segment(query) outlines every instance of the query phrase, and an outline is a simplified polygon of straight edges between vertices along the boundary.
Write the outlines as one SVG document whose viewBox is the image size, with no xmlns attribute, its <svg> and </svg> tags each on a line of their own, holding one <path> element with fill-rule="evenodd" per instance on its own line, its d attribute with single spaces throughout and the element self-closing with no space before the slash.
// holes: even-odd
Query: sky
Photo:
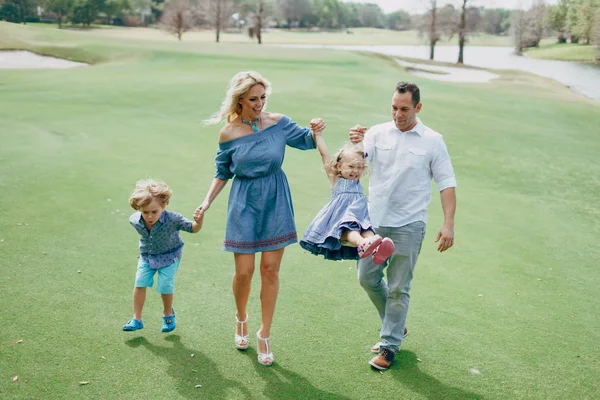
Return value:
<svg viewBox="0 0 600 400">
<path fill-rule="evenodd" d="M 430 0 L 343 0 L 347 2 L 354 2 L 373 3 L 377 4 L 387 13 L 401 9 L 412 14 L 424 12 L 427 8 Z M 481 6 L 489 8 L 507 8 L 511 9 L 528 6 L 538 0 L 468 0 L 474 6 Z M 448 3 L 452 3 L 456 6 L 462 1 L 458 0 L 438 0 L 439 5 L 443 5 Z M 551 4 L 556 3 L 557 0 L 546 0 L 546 4 Z"/>
</svg>

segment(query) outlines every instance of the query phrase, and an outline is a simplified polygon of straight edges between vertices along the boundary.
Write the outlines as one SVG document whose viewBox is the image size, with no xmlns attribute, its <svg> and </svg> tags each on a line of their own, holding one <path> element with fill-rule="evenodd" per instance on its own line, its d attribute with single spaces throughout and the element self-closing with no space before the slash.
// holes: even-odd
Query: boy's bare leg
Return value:
<svg viewBox="0 0 600 400">
<path fill-rule="evenodd" d="M 165 317 L 174 315 L 173 314 L 172 309 L 174 296 L 172 292 L 171 294 L 161 294 L 161 296 L 163 303 L 163 314 Z"/>
<path fill-rule="evenodd" d="M 142 312 L 146 297 L 146 287 L 135 287 L 133 292 L 134 310 L 134 319 L 141 321 L 142 319 Z"/>
</svg>

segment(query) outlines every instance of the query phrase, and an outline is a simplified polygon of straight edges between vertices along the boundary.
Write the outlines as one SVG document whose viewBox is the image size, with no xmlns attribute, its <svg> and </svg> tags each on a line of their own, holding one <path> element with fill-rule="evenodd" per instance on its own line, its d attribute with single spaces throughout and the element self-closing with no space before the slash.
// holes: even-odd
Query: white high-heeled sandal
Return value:
<svg viewBox="0 0 600 400">
<path fill-rule="evenodd" d="M 259 342 L 262 341 L 265 343 L 266 347 L 266 352 L 261 352 L 260 353 L 258 345 L 257 348 L 258 358 L 258 362 L 262 365 L 267 366 L 271 366 L 274 361 L 274 357 L 273 354 L 270 349 L 270 338 L 263 338 L 259 335 L 260 330 L 256 335 Z"/>
<path fill-rule="evenodd" d="M 235 347 L 240 350 L 244 350 L 248 348 L 249 346 L 249 337 L 247 334 L 243 335 L 244 331 L 244 327 L 248 320 L 248 314 L 246 315 L 246 319 L 243 321 L 239 321 L 237 313 L 236 315 L 236 326 L 235 343 Z M 238 335 L 237 332 L 237 324 L 241 324 L 241 331 L 242 335 Z M 247 330 L 247 325 L 246 327 L 246 332 Z"/>
</svg>

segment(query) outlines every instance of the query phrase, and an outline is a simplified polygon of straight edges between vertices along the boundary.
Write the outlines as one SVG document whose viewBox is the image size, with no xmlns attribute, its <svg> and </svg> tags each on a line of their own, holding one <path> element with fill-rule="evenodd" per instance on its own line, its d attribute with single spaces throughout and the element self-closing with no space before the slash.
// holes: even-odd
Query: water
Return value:
<svg viewBox="0 0 600 400">
<path fill-rule="evenodd" d="M 465 64 L 488 69 L 508 69 L 525 71 L 555 80 L 590 98 L 600 101 L 600 65 L 578 63 L 574 62 L 532 59 L 528 57 L 515 55 L 512 47 L 488 46 L 465 46 Z M 394 56 L 429 60 L 429 47 L 421 45 L 383 46 L 358 46 L 336 45 L 284 45 L 287 47 L 318 48 L 332 48 L 345 50 L 368 51 Z M 435 61 L 455 63 L 458 55 L 458 46 L 435 46 Z"/>
</svg>

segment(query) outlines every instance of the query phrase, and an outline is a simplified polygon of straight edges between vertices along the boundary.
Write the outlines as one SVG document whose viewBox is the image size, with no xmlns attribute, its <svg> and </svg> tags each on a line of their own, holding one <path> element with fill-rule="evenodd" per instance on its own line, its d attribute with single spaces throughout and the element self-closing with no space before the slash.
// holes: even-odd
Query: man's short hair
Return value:
<svg viewBox="0 0 600 400">
<path fill-rule="evenodd" d="M 411 93 L 412 97 L 412 103 L 415 107 L 419 104 L 420 100 L 420 90 L 418 86 L 414 83 L 404 82 L 399 82 L 396 87 L 396 91 L 399 93 L 403 94 L 408 92 Z"/>
</svg>

